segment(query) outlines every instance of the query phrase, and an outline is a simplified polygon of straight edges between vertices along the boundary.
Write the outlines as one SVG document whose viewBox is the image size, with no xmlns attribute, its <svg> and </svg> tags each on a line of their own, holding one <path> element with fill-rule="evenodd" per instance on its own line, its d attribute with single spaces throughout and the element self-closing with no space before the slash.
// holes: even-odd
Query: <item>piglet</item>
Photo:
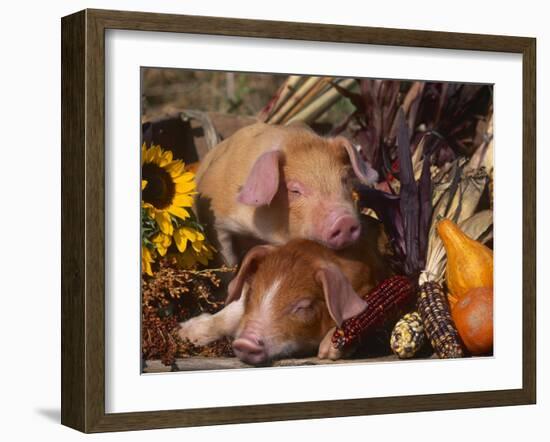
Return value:
<svg viewBox="0 0 550 442">
<path fill-rule="evenodd" d="M 252 246 L 258 244 L 283 244 L 294 238 L 310 239 L 321 243 L 332 249 L 342 249 L 357 241 L 361 234 L 361 226 L 351 197 L 352 179 L 358 179 L 365 184 L 373 184 L 377 178 L 376 172 L 363 161 L 350 141 L 341 136 L 329 138 L 319 136 L 306 126 L 278 126 L 259 123 L 241 129 L 218 145 L 205 156 L 196 174 L 198 196 L 196 202 L 196 209 L 200 222 L 207 227 L 207 236 L 214 244 L 227 265 L 236 265 Z"/>
<path fill-rule="evenodd" d="M 379 226 L 371 224 L 369 230 L 371 239 L 363 237 L 355 245 L 343 250 L 335 251 L 311 240 L 293 240 L 283 246 L 263 245 L 254 247 L 247 254 L 236 276 L 230 284 L 225 308 L 213 315 L 203 314 L 180 325 L 180 336 L 202 346 L 224 336 L 234 337 L 233 349 L 236 356 L 242 361 L 252 365 L 262 365 L 279 358 L 317 355 L 321 358 L 337 359 L 348 355 L 332 347 L 330 339 L 336 327 L 347 319 L 360 313 L 366 308 L 366 302 L 360 297 L 390 275 L 389 265 L 377 245 L 382 243 L 373 238 L 380 232 Z"/>
</svg>

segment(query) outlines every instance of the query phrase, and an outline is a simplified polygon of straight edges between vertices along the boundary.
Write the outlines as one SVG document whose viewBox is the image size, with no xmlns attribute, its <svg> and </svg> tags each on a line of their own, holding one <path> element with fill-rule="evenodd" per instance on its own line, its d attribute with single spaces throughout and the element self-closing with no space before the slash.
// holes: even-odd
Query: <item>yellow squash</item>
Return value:
<svg viewBox="0 0 550 442">
<path fill-rule="evenodd" d="M 471 289 L 481 287 L 493 287 L 493 251 L 479 242 L 472 239 L 462 232 L 458 226 L 450 220 L 444 219 L 438 223 L 437 228 L 438 233 L 442 240 L 446 250 L 447 256 L 447 268 L 446 273 L 447 285 L 451 294 L 458 300 Z"/>
</svg>

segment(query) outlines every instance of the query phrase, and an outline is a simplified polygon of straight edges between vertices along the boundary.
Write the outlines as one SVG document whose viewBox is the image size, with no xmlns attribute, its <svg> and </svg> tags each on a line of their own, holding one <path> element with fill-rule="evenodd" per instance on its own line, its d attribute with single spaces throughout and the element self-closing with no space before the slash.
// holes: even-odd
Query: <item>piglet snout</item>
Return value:
<svg viewBox="0 0 550 442">
<path fill-rule="evenodd" d="M 341 249 L 355 242 L 359 237 L 361 233 L 361 226 L 358 220 L 353 216 L 345 214 L 337 218 L 327 232 L 325 240 L 328 246 L 334 249 Z"/>
<path fill-rule="evenodd" d="M 258 365 L 267 361 L 267 353 L 263 341 L 254 334 L 243 334 L 234 341 L 232 345 L 235 355 L 243 362 L 253 365 Z"/>
</svg>

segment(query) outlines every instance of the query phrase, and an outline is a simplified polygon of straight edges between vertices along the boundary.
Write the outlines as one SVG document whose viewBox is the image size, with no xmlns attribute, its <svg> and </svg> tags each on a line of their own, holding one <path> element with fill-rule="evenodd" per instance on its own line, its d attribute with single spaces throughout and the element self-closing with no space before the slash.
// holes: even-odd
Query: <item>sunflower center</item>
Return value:
<svg viewBox="0 0 550 442">
<path fill-rule="evenodd" d="M 143 201 L 151 204 L 158 209 L 165 209 L 170 206 L 175 195 L 175 185 L 169 173 L 161 167 L 152 163 L 147 163 L 142 166 L 142 180 L 147 180 L 147 185 L 142 192 L 142 197 Z"/>
</svg>

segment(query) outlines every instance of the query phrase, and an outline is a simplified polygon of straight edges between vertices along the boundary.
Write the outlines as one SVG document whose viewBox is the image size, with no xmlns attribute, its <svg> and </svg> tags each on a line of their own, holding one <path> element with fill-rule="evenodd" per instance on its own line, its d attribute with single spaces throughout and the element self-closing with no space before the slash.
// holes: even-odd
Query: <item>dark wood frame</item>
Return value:
<svg viewBox="0 0 550 442">
<path fill-rule="evenodd" d="M 298 23 L 99 10 L 87 10 L 62 18 L 62 360 L 62 423 L 84 432 L 97 432 L 329 417 L 528 404 L 534 404 L 536 399 L 536 168 L 535 146 L 536 142 L 536 42 L 533 38 Z M 105 29 L 118 29 L 320 41 L 517 53 L 523 56 L 523 353 L 523 387 L 513 390 L 439 394 L 230 407 L 105 414 L 104 251 L 104 201 L 105 195 L 104 172 L 105 136 L 104 33 Z"/>
</svg>

